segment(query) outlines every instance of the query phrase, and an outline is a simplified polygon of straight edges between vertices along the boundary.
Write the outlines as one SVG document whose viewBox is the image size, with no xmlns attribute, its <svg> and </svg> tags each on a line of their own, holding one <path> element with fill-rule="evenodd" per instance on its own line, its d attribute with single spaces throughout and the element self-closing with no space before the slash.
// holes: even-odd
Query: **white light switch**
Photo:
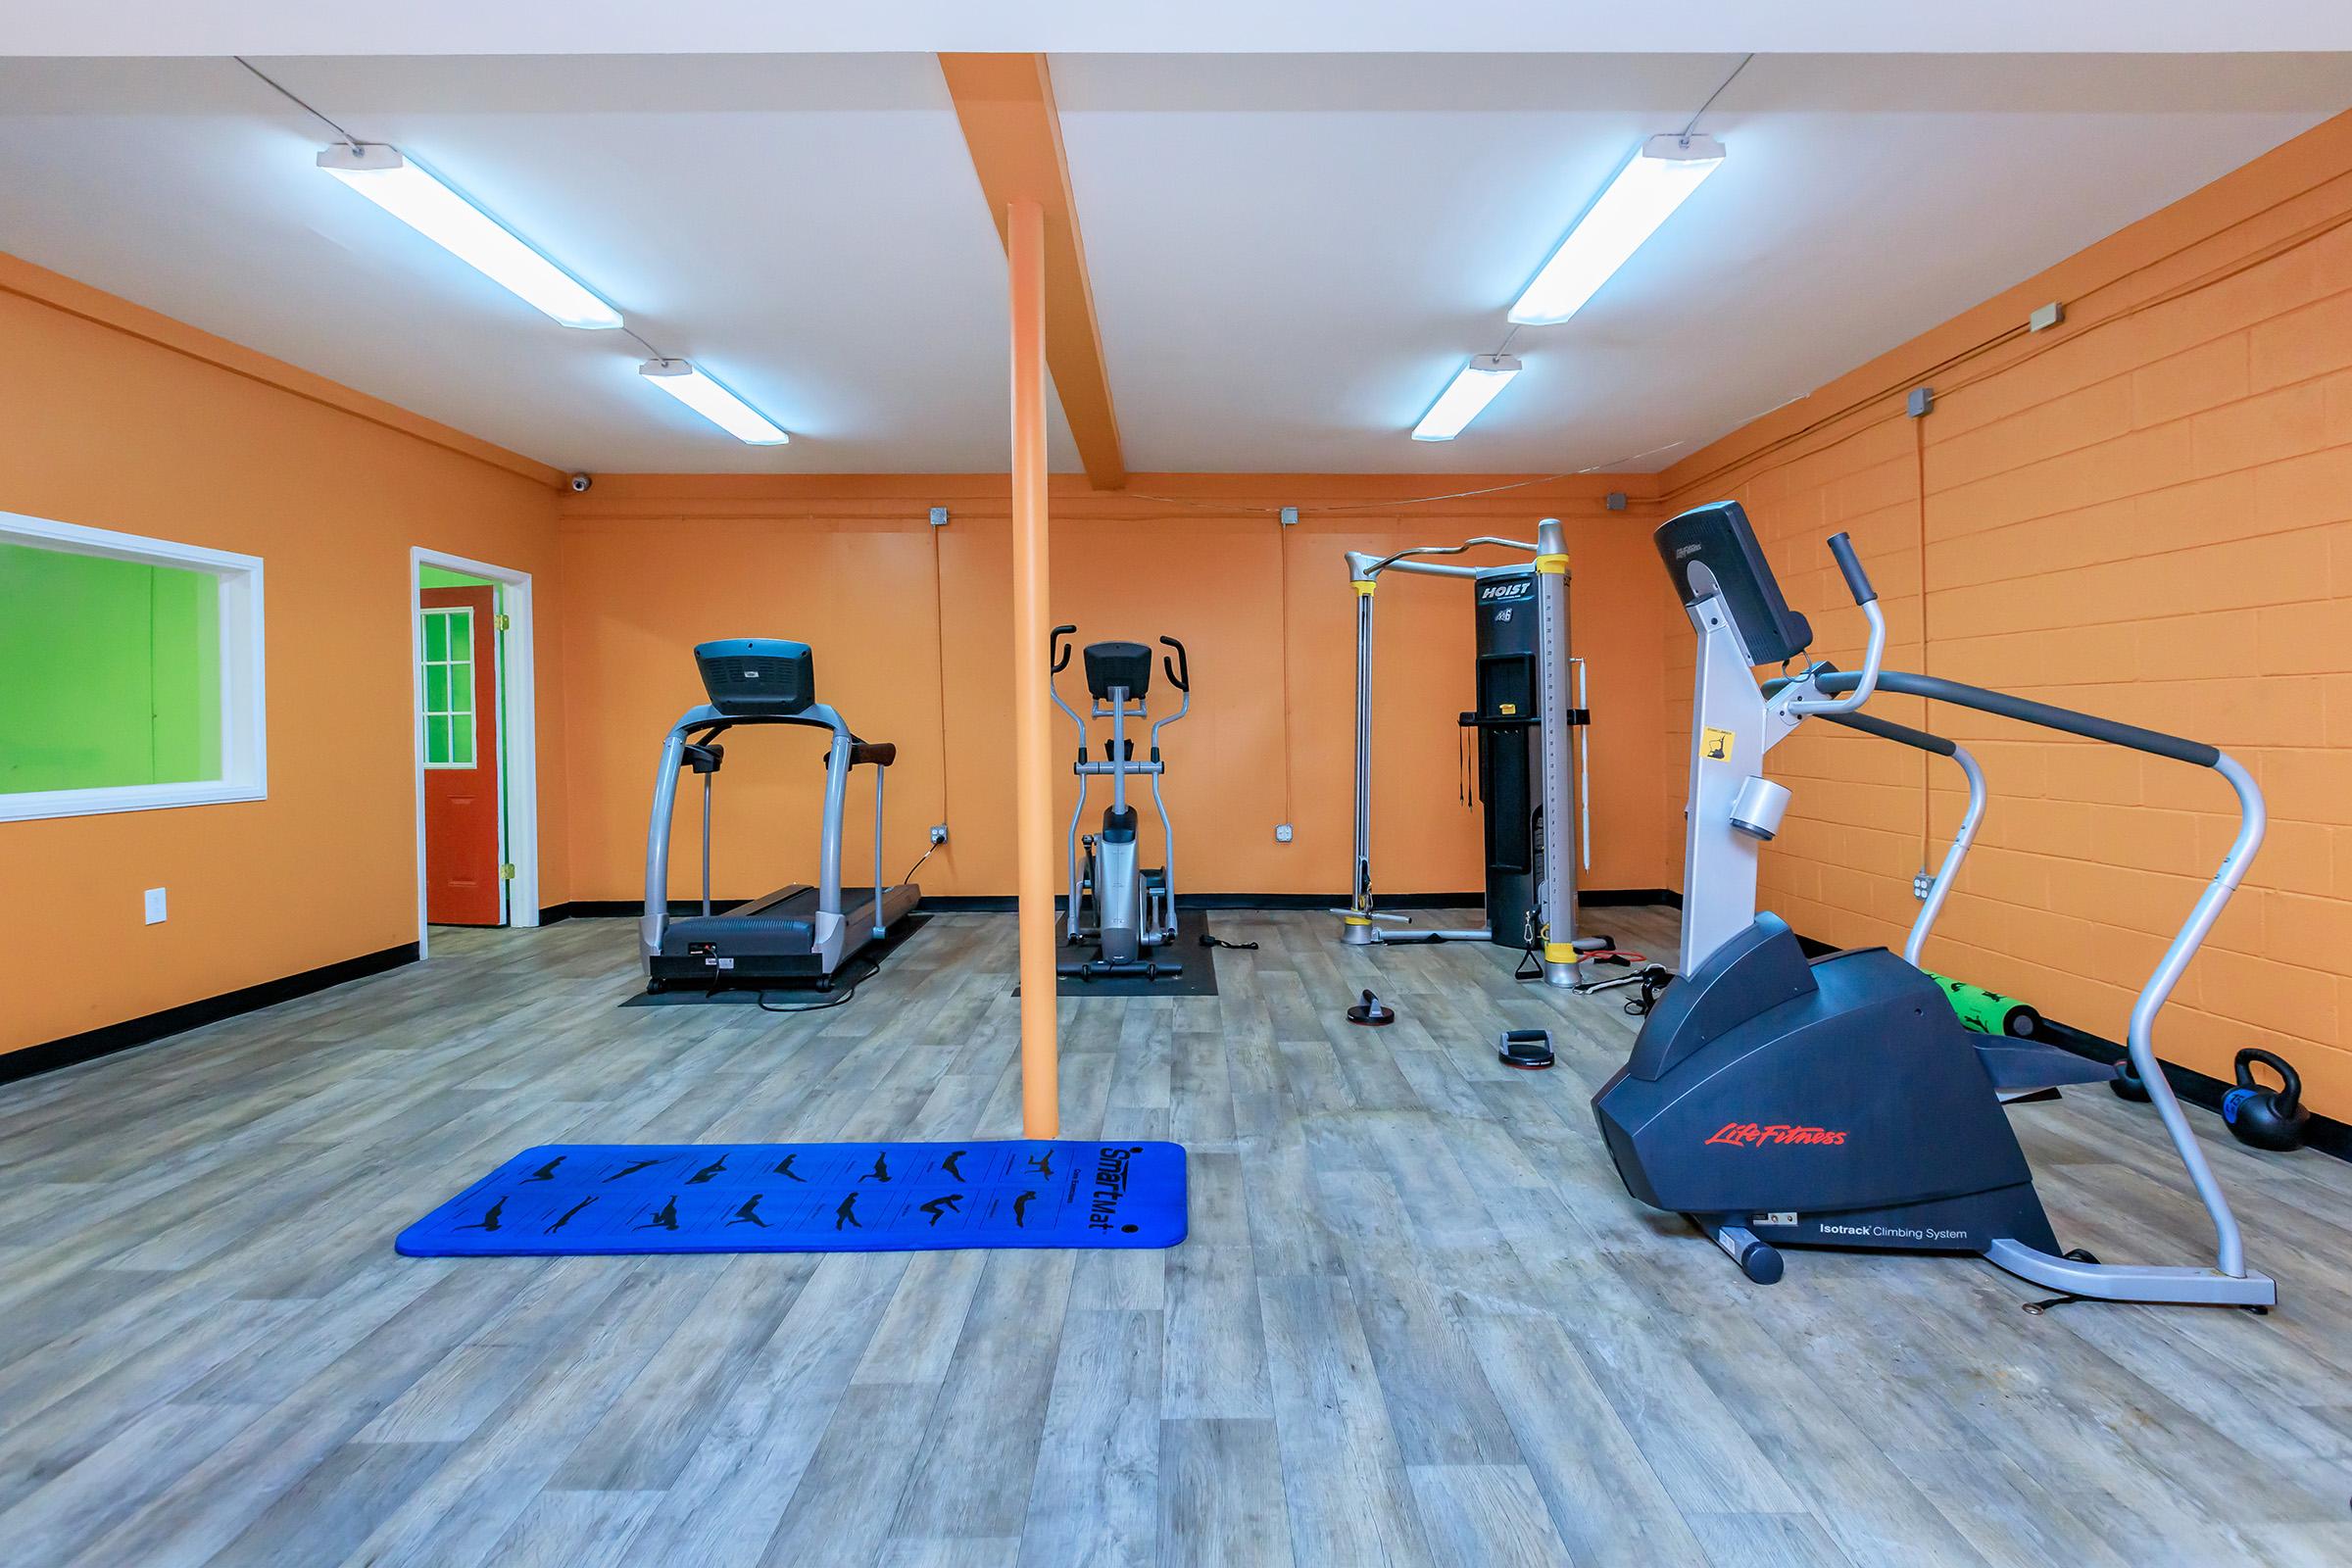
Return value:
<svg viewBox="0 0 2352 1568">
<path fill-rule="evenodd" d="M 163 923 L 167 918 L 167 890 L 163 888 L 151 888 L 144 892 L 144 915 L 146 924 Z"/>
</svg>

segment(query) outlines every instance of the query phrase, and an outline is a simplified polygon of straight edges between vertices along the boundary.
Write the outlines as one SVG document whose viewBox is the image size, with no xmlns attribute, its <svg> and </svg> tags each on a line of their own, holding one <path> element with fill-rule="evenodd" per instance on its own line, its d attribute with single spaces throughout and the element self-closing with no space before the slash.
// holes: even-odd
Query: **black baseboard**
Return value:
<svg viewBox="0 0 2352 1568">
<path fill-rule="evenodd" d="M 645 910 L 642 900 L 576 900 L 542 912 L 542 925 L 571 918 L 639 918 Z M 673 899 L 669 903 L 669 913 L 673 916 L 700 915 L 701 901 Z M 748 900 L 712 900 L 711 907 L 714 912 L 723 912 L 749 901 Z"/>
<path fill-rule="evenodd" d="M 1577 895 L 1578 906 L 1585 907 L 1616 907 L 1661 906 L 1678 909 L 1682 907 L 1682 896 L 1669 890 L 1654 888 L 1650 889 L 1593 890 L 1580 890 Z"/>
<path fill-rule="evenodd" d="M 299 973 L 13 1052 L 0 1055 L 0 1083 L 16 1081 L 77 1064 L 411 963 L 418 959 L 418 945 L 412 942 Z"/>
<path fill-rule="evenodd" d="M 1209 910 L 1330 910 L 1347 905 L 1348 894 L 1338 893 L 1219 893 L 1179 895 L 1179 908 Z M 641 900 L 577 900 L 543 910 L 542 925 L 567 918 L 636 918 L 644 912 Z M 1478 907 L 1484 894 L 1474 891 L 1381 894 L 1376 901 L 1382 909 Z M 1661 889 L 1592 890 L 1578 894 L 1579 906 L 1597 907 L 1666 905 L 1680 908 L 1680 896 Z M 1017 906 L 1013 895 L 924 895 L 919 907 L 936 912 L 1012 912 Z M 700 913 L 700 900 L 670 900 L 672 915 Z M 713 900 L 713 911 L 732 908 L 746 900 Z"/>
<path fill-rule="evenodd" d="M 2129 1054 L 2125 1047 L 2097 1035 L 2043 1017 L 2034 1038 L 2107 1065 L 2125 1060 Z M 2180 1101 L 2220 1113 L 2224 1096 L 2235 1085 L 2171 1062 L 2162 1063 L 2168 1084 Z M 2305 1147 L 2352 1162 L 2352 1125 L 2314 1112 L 2306 1134 Z M 1811 959 L 1843 950 L 1799 934 L 1797 941 Z"/>
<path fill-rule="evenodd" d="M 2104 1038 L 2044 1018 L 2035 1038 L 2102 1063 L 2112 1064 L 2128 1058 L 2126 1048 Z M 2219 1113 L 2226 1094 L 2236 1085 L 2169 1061 L 2161 1063 L 2167 1081 L 2178 1099 Z M 2304 1147 L 2352 1162 L 2352 1126 L 2314 1111 L 2307 1128 Z"/>
</svg>

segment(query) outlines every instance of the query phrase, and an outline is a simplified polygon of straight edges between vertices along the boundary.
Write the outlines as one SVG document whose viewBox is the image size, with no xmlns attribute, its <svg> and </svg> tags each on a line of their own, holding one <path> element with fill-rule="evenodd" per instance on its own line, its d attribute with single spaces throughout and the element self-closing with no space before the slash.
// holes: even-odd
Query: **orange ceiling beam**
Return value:
<svg viewBox="0 0 2352 1568">
<path fill-rule="evenodd" d="M 939 59 L 973 164 L 1003 241 L 1007 239 L 1008 213 L 1015 202 L 1035 202 L 1043 212 L 1045 350 L 1047 365 L 1091 484 L 1099 490 L 1121 490 L 1128 478 L 1047 61 L 1043 54 L 942 53 Z"/>
</svg>

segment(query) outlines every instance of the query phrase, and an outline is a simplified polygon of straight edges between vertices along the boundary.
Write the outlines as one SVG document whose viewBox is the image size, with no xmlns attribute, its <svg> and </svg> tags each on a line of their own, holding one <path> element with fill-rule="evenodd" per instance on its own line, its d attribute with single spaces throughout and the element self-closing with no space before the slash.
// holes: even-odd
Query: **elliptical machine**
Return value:
<svg viewBox="0 0 2352 1568">
<path fill-rule="evenodd" d="M 1159 784 L 1164 771 L 1159 732 L 1189 712 L 1189 660 L 1182 642 L 1163 635 L 1158 642 L 1174 652 L 1161 660 L 1169 684 L 1183 696 L 1177 711 L 1151 724 L 1148 760 L 1137 762 L 1126 723 L 1148 720 L 1147 701 L 1152 670 L 1152 649 L 1137 642 L 1102 642 L 1084 646 L 1083 658 L 1093 715 L 1110 722 L 1101 760 L 1090 760 L 1086 721 L 1063 699 L 1052 679 L 1069 664 L 1076 625 L 1064 623 L 1052 631 L 1049 690 L 1079 731 L 1079 748 L 1073 766 L 1080 787 L 1068 833 L 1065 939 L 1069 945 L 1096 944 L 1095 957 L 1058 964 L 1059 974 L 1087 980 L 1137 977 L 1153 980 L 1180 975 L 1182 962 L 1151 956 L 1178 934 L 1173 883 L 1173 834 Z M 1140 866 L 1137 814 L 1125 796 L 1129 776 L 1148 776 L 1162 830 L 1163 865 L 1156 869 Z M 1080 835 L 1091 777 L 1109 775 L 1114 796 L 1096 834 Z"/>
<path fill-rule="evenodd" d="M 2234 1216 L 2164 1077 L 2151 1041 L 2154 1018 L 2250 865 L 2265 831 L 2264 800 L 2247 770 L 2212 746 L 1947 680 L 1882 669 L 1885 623 L 1866 574 L 1842 533 L 1829 545 L 1872 629 L 1863 670 L 1853 675 L 1817 662 L 1766 690 L 1754 683 L 1755 664 L 1794 662 L 1811 643 L 1810 624 L 1787 606 L 1740 507 L 1724 501 L 1684 514 L 1659 527 L 1655 543 L 1700 638 L 1691 742 L 1686 885 L 1743 888 L 1752 911 L 1757 846 L 1777 831 L 1789 792 L 1761 776 L 1763 754 L 1809 715 L 1848 715 L 1877 690 L 1920 696 L 2220 772 L 2237 796 L 2241 821 L 2229 853 L 2136 1000 L 2128 1035 L 2129 1053 L 2216 1230 L 2214 1266 L 2103 1265 L 2084 1251 L 2060 1252 L 1988 1064 L 1931 978 L 1883 947 L 1836 953 L 1809 962 L 1788 925 L 1766 911 L 1733 925 L 1722 898 L 1685 915 L 1683 976 L 1648 1016 L 1629 1061 L 1593 1098 L 1595 1117 L 1628 1192 L 1647 1204 L 1689 1216 L 1759 1284 L 1781 1277 L 1779 1245 L 1972 1253 L 2068 1298 L 2265 1308 L 2277 1302 L 2276 1282 L 2247 1268 Z"/>
</svg>

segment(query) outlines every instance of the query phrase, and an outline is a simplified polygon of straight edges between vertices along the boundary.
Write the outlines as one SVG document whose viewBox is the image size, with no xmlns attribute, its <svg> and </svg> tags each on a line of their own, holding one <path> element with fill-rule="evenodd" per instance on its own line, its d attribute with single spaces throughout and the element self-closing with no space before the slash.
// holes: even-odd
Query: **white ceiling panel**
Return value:
<svg viewBox="0 0 2352 1568">
<path fill-rule="evenodd" d="M 1193 0 L 1181 5 L 1116 4 L 1096 0 L 898 0 L 890 4 L 827 5 L 751 0 L 411 0 L 395 5 L 319 5 L 317 0 L 0 0 L 0 36 L 14 53 L 58 55 L 384 54 L 511 55 L 943 50 L 1084 52 L 1794 52 L 2013 51 L 2025 44 L 2048 52 L 2316 50 L 2352 48 L 2352 11 L 2339 0 L 2267 0 L 2256 6 L 2205 0 L 1984 0 L 1933 4 L 1863 0 L 1684 0 L 1668 6 L 1619 0 Z"/>
<path fill-rule="evenodd" d="M 1573 321 L 1510 337 L 1527 372 L 1454 444 L 1413 444 L 1404 433 L 1463 359 L 1504 342 L 1504 310 L 1561 232 L 1642 136 L 1685 125 L 1738 55 L 1057 55 L 1052 65 L 1128 466 L 1140 471 L 1537 471 L 1657 466 L 2039 270 L 2352 104 L 2352 56 L 1757 56 L 1701 122 L 1731 148 L 1728 164 Z M 745 448 L 638 382 L 634 343 L 552 324 L 311 167 L 329 131 L 227 60 L 0 60 L 0 248 L 555 465 L 603 471 L 1001 470 L 1006 442 L 1004 260 L 934 60 L 922 55 L 267 59 L 260 65 L 358 136 L 403 145 L 605 294 L 662 351 L 699 360 L 793 431 L 790 447 Z M 1079 466 L 1056 410 L 1054 466 Z"/>
<path fill-rule="evenodd" d="M 1007 438 L 1004 257 L 934 61 L 915 55 L 752 59 L 257 61 L 258 65 L 357 136 L 406 148 L 612 301 L 664 354 L 695 359 L 789 429 L 789 447 L 744 447 L 647 385 L 635 373 L 646 352 L 621 334 L 559 327 L 312 167 L 331 133 L 229 61 L 0 63 L 0 248 L 553 465 L 611 471 L 1001 470 Z M 1056 466 L 1077 464 L 1057 412 L 1052 438 Z"/>
<path fill-rule="evenodd" d="M 2352 56 L 2236 60 L 1758 57 L 1723 93 L 1700 125 L 1728 145 L 1728 163 L 1571 322 L 1511 332 L 1503 315 L 1569 223 L 1645 135 L 1681 129 L 1740 57 L 1064 57 L 1054 62 L 1068 153 L 1130 464 L 1142 469 L 1525 471 L 1659 467 L 2193 190 L 2352 102 Z M 1456 442 L 1413 443 L 1404 434 L 1468 356 L 1495 351 L 1506 340 L 1526 370 Z"/>
</svg>

